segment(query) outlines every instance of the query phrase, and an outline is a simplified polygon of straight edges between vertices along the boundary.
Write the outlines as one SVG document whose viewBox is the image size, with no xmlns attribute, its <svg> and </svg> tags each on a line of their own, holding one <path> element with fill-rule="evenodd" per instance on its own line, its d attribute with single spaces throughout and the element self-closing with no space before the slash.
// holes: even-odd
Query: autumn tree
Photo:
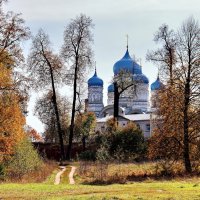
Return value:
<svg viewBox="0 0 200 200">
<path fill-rule="evenodd" d="M 25 137 L 25 133 L 23 128 L 25 124 L 25 117 L 22 113 L 22 111 L 19 103 L 20 97 L 14 90 L 9 90 L 10 86 L 12 88 L 13 81 L 12 80 L 12 70 L 7 68 L 4 64 L 0 63 L 0 87 L 5 88 L 7 88 L 6 90 L 0 90 L 0 156 L 0 160 L 5 158 L 9 158 L 9 155 L 12 155 L 14 152 L 14 146 L 21 140 Z"/>
<path fill-rule="evenodd" d="M 7 158 L 14 153 L 14 147 L 19 141 L 25 137 L 25 133 L 23 128 L 25 124 L 25 117 L 22 112 L 22 105 L 26 97 L 27 100 L 27 94 L 25 90 L 27 89 L 24 84 L 24 77 L 15 69 L 20 67 L 23 63 L 23 58 L 22 50 L 20 46 L 21 42 L 29 38 L 30 34 L 29 28 L 25 26 L 24 20 L 21 17 L 21 15 L 10 11 L 5 13 L 2 8 L 2 4 L 7 1 L 0 0 L 0 5 L 0 154 L 1 158 Z"/>
<path fill-rule="evenodd" d="M 53 93 L 54 92 L 50 91 L 48 93 L 44 95 L 36 101 L 35 111 L 35 115 L 39 116 L 38 117 L 45 126 L 44 136 L 44 140 L 48 142 L 57 143 L 59 142 L 59 138 L 57 132 L 57 128 L 55 110 L 53 104 L 52 97 L 53 99 Z M 70 109 L 69 106 L 70 105 L 66 98 L 61 96 L 57 92 L 57 96 L 58 112 L 59 112 L 61 128 L 63 136 L 64 143 L 66 144 L 67 134 L 69 123 L 69 116 L 68 114 Z"/>
<path fill-rule="evenodd" d="M 28 59 L 28 63 L 27 70 L 29 74 L 29 76 L 32 82 L 32 86 L 35 90 L 48 89 L 52 90 L 52 104 L 54 108 L 56 123 L 57 132 L 59 139 L 61 156 L 61 160 L 63 160 L 65 156 L 64 149 L 63 138 L 59 113 L 57 100 L 56 87 L 61 81 L 62 74 L 61 71 L 63 64 L 62 60 L 59 56 L 54 53 L 53 52 L 49 38 L 47 34 L 41 29 L 40 29 L 35 37 L 33 38 L 32 45 L 29 55 Z"/>
<path fill-rule="evenodd" d="M 71 20 L 71 21 L 66 28 L 64 32 L 64 44 L 62 48 L 62 54 L 69 66 L 70 77 L 73 87 L 73 100 L 72 104 L 71 121 L 70 126 L 69 143 L 67 153 L 67 159 L 70 159 L 73 140 L 74 134 L 74 126 L 76 109 L 77 97 L 77 92 L 78 80 L 80 80 L 84 78 L 85 71 L 87 67 L 91 64 L 92 53 L 91 44 L 93 40 L 92 36 L 91 29 L 93 26 L 91 18 L 81 14 L 81 15 Z"/>
<path fill-rule="evenodd" d="M 33 128 L 32 127 L 27 125 L 26 128 L 26 134 L 30 140 L 34 142 L 37 141 L 43 141 L 43 139 L 41 135 Z"/>
<path fill-rule="evenodd" d="M 26 40 L 30 38 L 30 32 L 29 28 L 25 25 L 25 22 L 21 16 L 21 14 L 15 13 L 11 11 L 5 12 L 3 11 L 2 6 L 4 2 L 8 2 L 5 0 L 1 0 L 0 3 L 0 63 L 4 65 L 4 67 L 11 68 L 12 70 L 12 83 L 10 84 L 5 84 L 6 79 L 4 76 L 4 86 L 0 85 L 0 90 L 12 90 L 16 92 L 17 92 L 20 97 L 19 99 L 21 107 L 25 107 L 27 103 L 28 97 L 28 86 L 27 79 L 21 72 L 23 68 L 24 58 L 21 46 L 20 47 L 21 42 Z M 7 79 L 11 80 L 11 77 L 7 75 Z"/>
<path fill-rule="evenodd" d="M 174 155 L 174 151 L 178 153 L 177 158 L 183 160 L 186 171 L 190 173 L 192 170 L 191 158 L 195 161 L 194 154 L 194 149 L 198 150 L 200 125 L 199 122 L 199 113 L 200 101 L 199 97 L 200 93 L 200 71 L 199 67 L 200 53 L 200 30 L 199 23 L 190 16 L 175 33 L 175 42 L 172 46 L 175 60 L 175 64 L 172 69 L 172 76 L 166 75 L 166 83 L 170 83 L 165 86 L 165 90 L 159 93 L 160 99 L 157 115 L 160 122 L 155 130 L 157 132 L 157 136 L 162 138 L 162 142 L 157 144 L 158 149 L 164 148 L 169 155 Z M 164 46 L 162 51 L 165 51 L 166 46 Z M 177 147 L 180 150 L 177 152 Z"/>
</svg>

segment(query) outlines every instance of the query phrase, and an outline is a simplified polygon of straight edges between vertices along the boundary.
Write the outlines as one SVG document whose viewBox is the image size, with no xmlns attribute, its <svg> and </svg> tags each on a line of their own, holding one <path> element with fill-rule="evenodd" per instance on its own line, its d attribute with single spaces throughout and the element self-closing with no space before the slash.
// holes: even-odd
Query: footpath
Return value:
<svg viewBox="0 0 200 200">
<path fill-rule="evenodd" d="M 61 170 L 62 171 L 59 171 L 56 175 L 54 183 L 54 185 L 59 185 L 61 180 L 61 175 L 65 172 L 66 168 L 65 166 L 60 166 Z M 75 184 L 74 177 L 74 175 L 76 168 L 75 166 L 71 166 L 71 170 L 68 177 L 69 177 L 69 184 Z"/>
</svg>

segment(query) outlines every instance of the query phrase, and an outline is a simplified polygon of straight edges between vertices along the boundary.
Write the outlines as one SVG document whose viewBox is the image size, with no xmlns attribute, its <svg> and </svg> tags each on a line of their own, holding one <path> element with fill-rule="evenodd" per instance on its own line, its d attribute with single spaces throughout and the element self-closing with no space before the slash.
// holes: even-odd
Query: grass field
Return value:
<svg viewBox="0 0 200 200">
<path fill-rule="evenodd" d="M 72 199 L 70 200 L 91 200 L 95 199 L 100 200 L 117 200 L 121 199 L 126 200 L 130 200 L 134 199 L 141 200 L 152 200 L 156 199 L 163 200 L 200 200 L 200 180 L 195 178 L 182 181 L 152 181 L 138 182 L 126 184 L 116 184 L 99 186 L 89 185 L 75 185 L 61 184 L 56 186 L 52 184 L 46 183 L 40 184 L 36 183 L 32 184 L 0 184 L 0 200 L 18 200 L 20 199 L 27 200 L 64 200 Z"/>
<path fill-rule="evenodd" d="M 126 184 L 116 184 L 100 185 L 84 184 L 85 180 L 85 177 L 90 176 L 95 173 L 97 173 L 98 168 L 94 170 L 94 166 L 89 165 L 86 171 L 89 171 L 82 177 L 79 173 L 75 175 L 76 185 L 69 185 L 68 176 L 70 169 L 70 165 L 68 165 L 67 169 L 63 175 L 61 185 L 54 185 L 54 180 L 57 169 L 42 183 L 15 183 L 4 183 L 0 184 L 0 200 L 69 200 L 136 200 L 200 200 L 200 178 L 187 178 L 181 179 L 179 176 L 179 179 L 167 181 L 156 181 L 148 178 L 141 182 L 128 182 L 128 180 Z M 123 172 L 122 177 L 129 175 L 133 172 L 137 174 L 146 173 L 145 171 L 151 172 L 152 164 L 136 165 L 132 164 L 124 165 L 109 165 L 108 170 L 110 176 L 112 177 L 115 175 L 119 176 Z M 116 174 L 117 170 L 118 174 Z"/>
</svg>

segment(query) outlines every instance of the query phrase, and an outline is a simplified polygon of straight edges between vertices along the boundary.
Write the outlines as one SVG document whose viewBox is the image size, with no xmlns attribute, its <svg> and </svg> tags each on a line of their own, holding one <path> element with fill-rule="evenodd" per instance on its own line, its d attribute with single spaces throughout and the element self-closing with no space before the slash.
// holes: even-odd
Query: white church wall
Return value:
<svg viewBox="0 0 200 200">
<path fill-rule="evenodd" d="M 113 105 L 114 103 L 114 92 L 109 92 L 108 95 L 107 101 L 107 105 Z"/>
<path fill-rule="evenodd" d="M 140 129 L 141 129 L 143 134 L 146 139 L 150 137 L 152 135 L 150 134 L 151 128 L 150 119 L 145 119 L 147 120 L 142 120 L 132 121 L 137 124 Z M 96 127 L 95 130 L 100 132 L 104 132 L 106 129 L 106 124 L 107 120 L 108 120 L 113 117 L 112 116 L 108 116 L 100 119 L 97 119 Z M 123 127 L 127 126 L 130 121 L 130 120 L 123 117 L 121 117 L 118 122 L 119 124 L 119 126 Z M 126 118 L 126 115 L 125 116 Z"/>
</svg>

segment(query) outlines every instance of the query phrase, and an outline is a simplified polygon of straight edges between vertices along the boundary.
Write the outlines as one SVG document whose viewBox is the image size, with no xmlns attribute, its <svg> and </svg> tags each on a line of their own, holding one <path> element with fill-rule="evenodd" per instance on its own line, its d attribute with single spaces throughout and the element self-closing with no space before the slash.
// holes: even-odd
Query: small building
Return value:
<svg viewBox="0 0 200 200">
<path fill-rule="evenodd" d="M 141 129 L 143 133 L 145 138 L 149 138 L 150 136 L 150 114 L 133 114 L 135 115 L 131 115 L 119 116 L 118 118 L 118 122 L 121 127 L 126 126 L 128 123 L 133 122 Z M 103 132 L 105 131 L 106 127 L 106 122 L 114 116 L 106 116 L 108 117 L 98 118 L 97 117 L 97 122 L 96 131 Z"/>
</svg>

